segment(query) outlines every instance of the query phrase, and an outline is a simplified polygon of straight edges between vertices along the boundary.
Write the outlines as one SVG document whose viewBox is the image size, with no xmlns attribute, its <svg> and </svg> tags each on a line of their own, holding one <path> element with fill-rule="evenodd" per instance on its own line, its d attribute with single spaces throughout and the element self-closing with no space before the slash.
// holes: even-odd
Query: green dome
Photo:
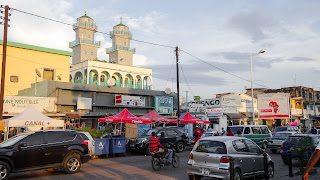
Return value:
<svg viewBox="0 0 320 180">
<path fill-rule="evenodd" d="M 127 27 L 127 26 L 121 23 L 115 26 L 123 26 Z"/>
<path fill-rule="evenodd" d="M 92 19 L 92 18 L 88 16 L 86 14 L 80 17 L 81 18 L 88 18 Z"/>
</svg>

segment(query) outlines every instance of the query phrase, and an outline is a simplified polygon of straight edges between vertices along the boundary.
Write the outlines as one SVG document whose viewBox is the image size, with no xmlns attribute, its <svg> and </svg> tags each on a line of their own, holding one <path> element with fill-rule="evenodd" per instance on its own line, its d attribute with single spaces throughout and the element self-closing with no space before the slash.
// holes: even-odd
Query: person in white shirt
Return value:
<svg viewBox="0 0 320 180">
<path fill-rule="evenodd" d="M 315 164 L 316 164 L 320 157 L 320 143 L 319 143 L 316 148 L 309 160 L 307 165 L 306 168 L 306 169 L 302 177 L 303 180 L 308 180 L 309 174 L 309 172 Z"/>
</svg>

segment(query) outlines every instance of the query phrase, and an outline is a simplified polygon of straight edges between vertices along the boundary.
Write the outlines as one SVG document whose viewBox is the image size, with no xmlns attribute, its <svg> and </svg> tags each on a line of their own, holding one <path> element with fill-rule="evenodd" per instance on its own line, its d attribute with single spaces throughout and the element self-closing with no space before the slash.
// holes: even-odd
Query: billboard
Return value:
<svg viewBox="0 0 320 180">
<path fill-rule="evenodd" d="M 273 118 L 279 119 L 283 119 L 290 118 L 290 110 L 291 110 L 289 102 L 289 97 L 290 97 L 289 93 L 268 93 L 266 94 L 259 94 L 258 97 L 258 108 L 259 118 L 268 119 L 275 119 Z"/>
<path fill-rule="evenodd" d="M 210 109 L 206 109 L 207 116 L 210 117 L 218 117 L 223 115 L 223 111 L 222 108 L 214 108 Z"/>
<path fill-rule="evenodd" d="M 221 107 L 221 99 L 219 98 L 216 98 L 212 99 L 208 99 L 197 101 L 192 101 L 188 103 L 188 112 L 197 113 L 205 113 L 206 111 L 206 109 L 215 108 Z"/>
<path fill-rule="evenodd" d="M 155 111 L 159 113 L 160 114 L 171 114 L 173 111 L 173 97 L 165 96 L 155 96 Z"/>
<path fill-rule="evenodd" d="M 92 108 L 92 98 L 78 97 L 77 104 L 77 109 L 80 110 L 91 110 Z"/>
<path fill-rule="evenodd" d="M 145 97 L 139 96 L 132 96 L 120 95 L 116 95 L 115 98 L 115 105 L 119 105 L 134 106 L 145 106 Z"/>
</svg>

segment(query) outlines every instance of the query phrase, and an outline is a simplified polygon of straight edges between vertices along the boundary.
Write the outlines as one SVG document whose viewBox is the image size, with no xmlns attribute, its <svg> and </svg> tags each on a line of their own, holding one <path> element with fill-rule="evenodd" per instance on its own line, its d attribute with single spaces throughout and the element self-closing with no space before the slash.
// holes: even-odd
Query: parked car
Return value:
<svg viewBox="0 0 320 180">
<path fill-rule="evenodd" d="M 237 125 L 233 126 L 229 126 L 231 130 L 234 135 L 237 135 L 239 130 L 241 132 L 241 136 L 245 137 L 252 140 L 257 144 L 263 149 L 267 149 L 268 145 L 268 142 L 272 136 L 270 129 L 265 125 Z"/>
<path fill-rule="evenodd" d="M 209 132 L 204 132 L 201 137 L 201 138 L 213 136 L 218 136 L 219 135 L 218 131 L 213 131 Z"/>
<path fill-rule="evenodd" d="M 304 139 L 306 138 L 309 142 L 309 147 L 307 151 L 305 151 L 304 156 L 304 160 L 307 161 L 308 161 L 309 157 L 313 151 L 314 153 L 315 148 L 318 144 L 320 140 L 320 136 L 319 135 L 307 134 L 293 134 L 295 135 L 290 135 L 290 136 L 286 138 L 286 140 L 282 143 L 280 153 L 284 164 L 288 164 L 288 150 L 289 150 L 296 146 L 299 146 L 300 142 Z M 299 163 L 297 153 L 294 151 L 292 151 L 292 164 L 298 165 Z M 318 163 L 316 164 L 319 164 L 319 160 Z"/>
<path fill-rule="evenodd" d="M 301 132 L 298 127 L 294 126 L 279 126 L 275 128 L 273 132 L 273 134 L 274 134 L 281 131 L 292 131 L 297 133 L 301 133 Z"/>
<path fill-rule="evenodd" d="M 223 179 L 225 180 L 230 179 L 229 164 L 230 159 L 233 158 L 234 160 L 234 180 L 240 180 L 245 177 L 260 176 L 264 175 L 264 158 L 263 153 L 266 153 L 258 145 L 251 140 L 243 137 L 231 136 L 214 136 L 212 137 L 208 137 L 201 139 L 196 143 L 189 156 L 189 159 L 187 165 L 187 172 L 190 180 L 194 179 L 199 180 L 203 177 L 210 177 L 218 179 Z M 267 159 L 269 175 L 270 178 L 274 176 L 274 164 L 269 155 L 267 153 Z"/>
<path fill-rule="evenodd" d="M 273 136 L 270 140 L 268 144 L 268 148 L 273 152 L 271 153 L 276 153 L 277 151 L 281 149 L 281 145 L 284 141 L 285 139 L 291 135 L 296 134 L 296 132 L 294 131 L 280 131 L 273 135 Z"/>
<path fill-rule="evenodd" d="M 7 179 L 10 173 L 30 170 L 54 168 L 62 167 L 66 173 L 74 173 L 79 171 L 82 163 L 85 163 L 89 161 L 90 157 L 88 153 L 88 147 L 80 134 L 76 131 L 48 130 L 43 131 L 27 132 L 20 134 L 0 143 L 0 163 L 1 175 L 0 179 Z"/>
<path fill-rule="evenodd" d="M 178 153 L 184 151 L 185 147 L 187 143 L 187 138 L 182 129 L 181 129 L 177 127 L 159 127 L 157 128 L 148 130 L 147 132 L 140 137 L 128 140 L 127 147 L 130 150 L 138 151 L 140 152 L 144 152 L 148 155 L 150 153 L 149 142 L 152 132 L 156 132 L 158 138 L 161 144 L 166 146 L 164 142 L 168 142 L 174 144 Z M 165 138 L 164 139 L 160 138 L 161 134 L 161 132 L 164 132 L 165 136 Z"/>
<path fill-rule="evenodd" d="M 95 155 L 95 149 L 94 140 L 90 134 L 89 132 L 84 132 L 80 131 L 79 133 L 83 134 L 84 136 L 81 137 L 86 141 L 83 142 L 87 142 L 88 147 L 89 151 L 89 155 L 92 156 L 94 153 Z"/>
<path fill-rule="evenodd" d="M 304 133 L 307 134 L 317 134 L 320 135 L 320 129 L 314 129 L 314 131 L 313 129 L 314 133 L 312 133 L 312 131 L 310 128 L 309 130 Z"/>
</svg>

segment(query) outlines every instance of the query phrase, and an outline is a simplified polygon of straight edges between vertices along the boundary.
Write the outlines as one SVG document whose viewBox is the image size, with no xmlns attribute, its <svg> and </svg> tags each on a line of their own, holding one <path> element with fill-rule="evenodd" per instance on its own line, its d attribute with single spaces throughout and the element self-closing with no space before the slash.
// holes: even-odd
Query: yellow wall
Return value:
<svg viewBox="0 0 320 180">
<path fill-rule="evenodd" d="M 54 70 L 54 80 L 59 81 L 57 77 L 59 74 L 62 82 L 69 82 L 70 62 L 70 56 L 38 51 L 34 50 L 26 49 L 15 47 L 7 46 L 6 74 L 5 75 L 5 88 L 4 95 L 7 96 L 13 95 L 17 95 L 19 90 L 30 88 L 32 83 L 43 81 L 43 74 L 44 68 Z M 18 76 L 18 82 L 10 82 L 10 76 Z M 1 56 L 0 61 L 0 74 L 2 67 L 2 46 L 0 43 L 0 52 Z M 41 73 L 41 78 L 37 77 L 35 70 L 38 69 Z"/>
</svg>

